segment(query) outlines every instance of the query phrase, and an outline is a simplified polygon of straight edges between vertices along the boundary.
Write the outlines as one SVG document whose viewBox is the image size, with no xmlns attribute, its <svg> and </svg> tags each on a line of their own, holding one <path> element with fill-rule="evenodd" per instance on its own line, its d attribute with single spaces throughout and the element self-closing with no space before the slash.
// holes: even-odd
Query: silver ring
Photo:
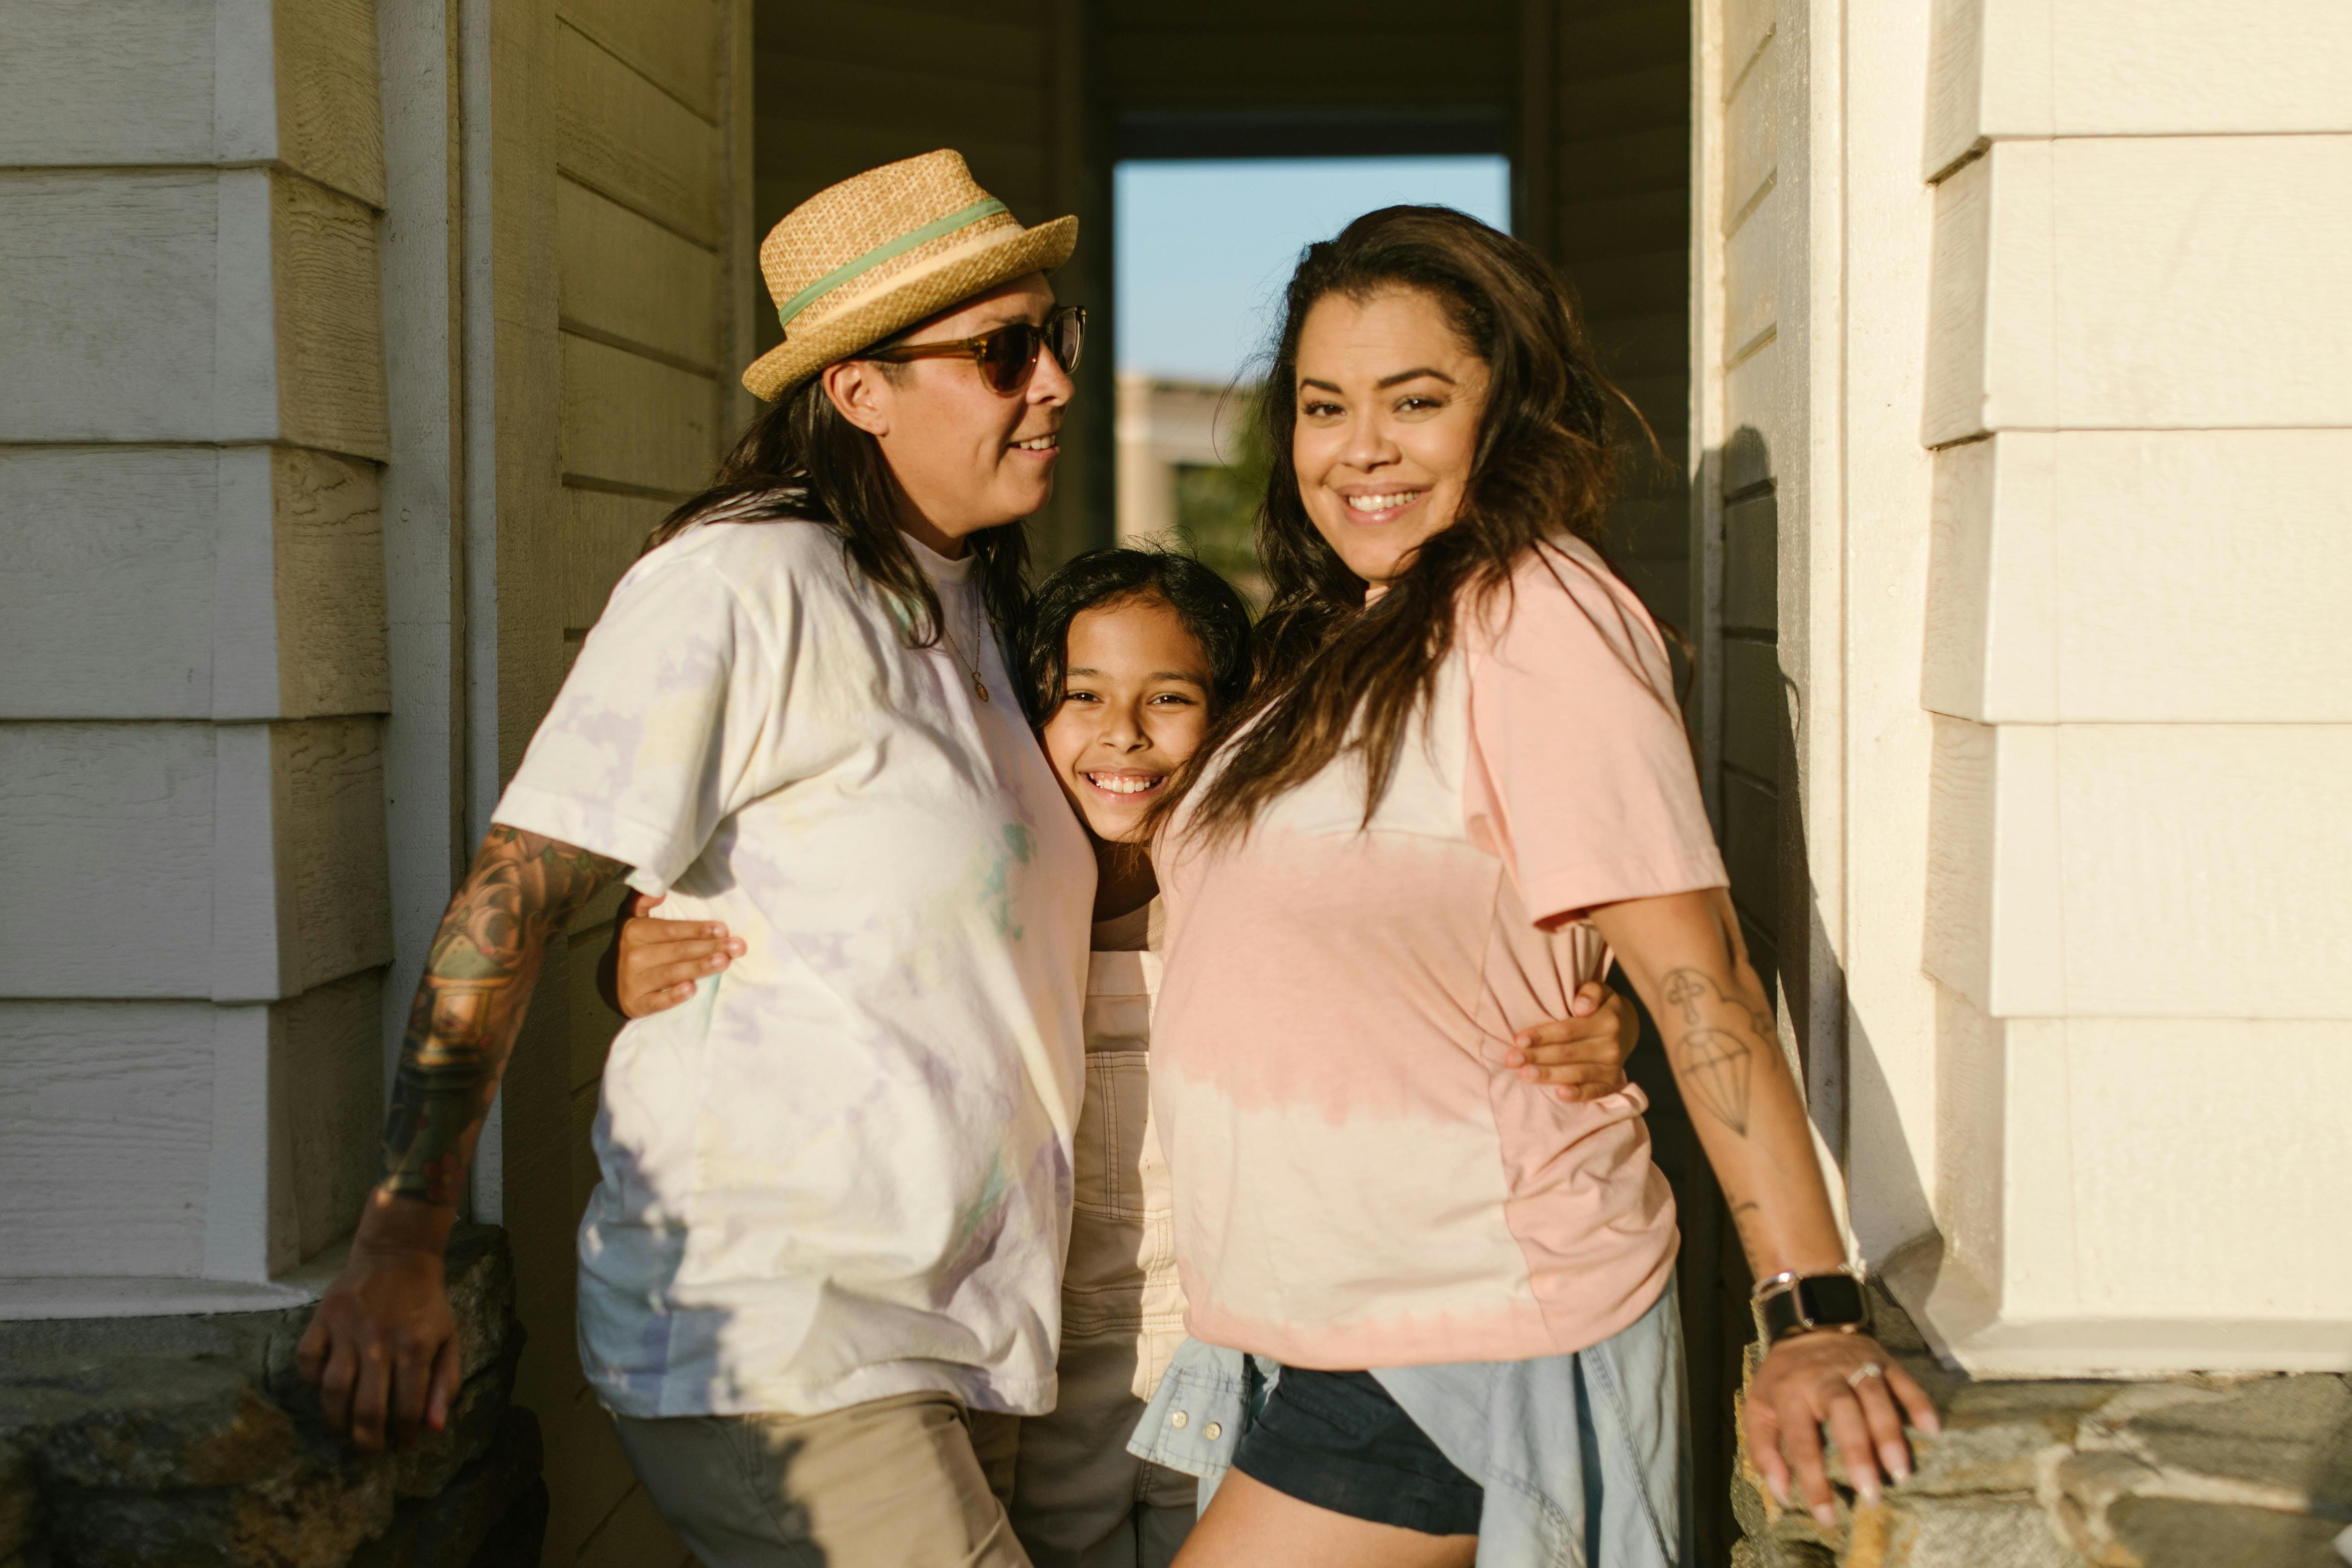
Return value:
<svg viewBox="0 0 2352 1568">
<path fill-rule="evenodd" d="M 1858 1389 L 1861 1383 L 1866 1379 L 1884 1376 L 1886 1368 L 1874 1360 L 1866 1362 L 1847 1375 L 1845 1379 L 1850 1387 Z"/>
</svg>

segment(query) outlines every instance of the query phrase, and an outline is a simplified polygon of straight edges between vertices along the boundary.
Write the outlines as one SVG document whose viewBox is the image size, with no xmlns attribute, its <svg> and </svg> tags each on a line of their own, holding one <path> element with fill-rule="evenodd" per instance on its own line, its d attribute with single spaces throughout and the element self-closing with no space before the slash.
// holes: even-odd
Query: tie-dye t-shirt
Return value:
<svg viewBox="0 0 2352 1568">
<path fill-rule="evenodd" d="M 593 1139 L 602 1174 L 580 1227 L 579 1352 L 592 1386 L 610 1408 L 635 1416 L 825 1410 L 903 1393 L 942 1390 L 978 1408 L 1032 1415 L 1051 1408 L 1081 1062 L 1094 858 L 1021 711 L 962 563 L 912 547 L 938 587 L 952 641 L 906 647 L 897 610 L 847 568 L 837 539 L 814 523 L 706 523 L 651 553 L 622 578 L 494 817 L 621 860 L 671 920 L 721 919 L 749 949 L 683 1005 L 628 1024 L 611 1046 Z M 958 649 L 981 655 L 982 702 Z"/>
<path fill-rule="evenodd" d="M 1157 857 L 1168 910 L 1166 974 L 1154 1023 L 1152 1100 L 1173 1182 L 1178 1264 L 1192 1333 L 1211 1343 L 1333 1371 L 1530 1358 L 1583 1350 L 1636 1321 L 1664 1289 L 1678 1242 L 1670 1190 L 1652 1161 L 1639 1089 L 1567 1105 L 1503 1065 L 1514 1031 L 1565 1014 L 1576 986 L 1604 973 L 1606 947 L 1579 912 L 1611 902 L 1724 885 L 1656 629 L 1631 592 L 1580 542 L 1531 552 L 1483 621 L 1465 616 L 1423 720 L 1402 741 L 1394 780 L 1367 827 L 1360 763 L 1338 764 L 1266 807 L 1242 841 L 1205 849 L 1176 822 Z"/>
</svg>

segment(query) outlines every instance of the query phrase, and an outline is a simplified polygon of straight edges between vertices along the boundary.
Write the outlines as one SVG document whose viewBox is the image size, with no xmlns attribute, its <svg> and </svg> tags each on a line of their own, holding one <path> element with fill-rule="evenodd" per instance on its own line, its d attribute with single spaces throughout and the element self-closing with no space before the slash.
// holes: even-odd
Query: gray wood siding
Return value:
<svg viewBox="0 0 2352 1568">
<path fill-rule="evenodd" d="M 1075 212 L 1082 217 L 1078 252 L 1051 280 L 1060 300 L 1094 309 L 1079 395 L 1066 416 L 1055 499 L 1030 525 L 1033 557 L 1045 566 L 1111 538 L 1112 325 L 1106 309 L 1109 278 L 1108 169 L 1089 121 L 1097 11 L 1080 0 L 754 0 L 758 21 L 756 234 L 761 236 L 801 200 L 866 168 L 946 147 L 961 153 L 978 181 L 1028 225 Z M 758 349 L 782 341 L 772 301 L 761 285 L 754 309 Z"/>
<path fill-rule="evenodd" d="M 493 581 L 478 605 L 495 626 L 476 646 L 490 662 L 471 682 L 478 813 L 512 772 L 611 590 L 662 514 L 705 486 L 753 410 L 735 379 L 751 355 L 747 305 L 756 237 L 750 232 L 750 5 L 742 0 L 545 0 L 500 15 L 493 95 L 509 109 L 486 152 L 500 171 L 488 248 L 494 298 L 492 374 L 479 390 L 495 403 L 493 476 L 474 493 L 495 516 L 495 540 L 475 545 Z M 626 1467 L 576 1360 L 573 1237 L 597 1174 L 588 1140 L 605 1053 L 621 1020 L 596 996 L 592 975 L 620 902 L 618 889 L 582 913 L 549 954 L 502 1091 L 498 1133 L 476 1192 L 508 1228 L 518 1268 L 518 1310 L 530 1334 L 514 1395 L 541 1419 L 551 1506 L 545 1560 L 551 1563 L 672 1564 L 687 1556 Z"/>
<path fill-rule="evenodd" d="M 257 1288 L 347 1235 L 370 1170 L 382 1089 L 374 1019 L 391 945 L 382 767 L 388 688 L 380 482 L 388 440 L 377 238 L 385 191 L 374 6 L 366 0 L 283 0 L 275 6 L 131 3 L 111 11 L 99 48 L 87 7 L 31 0 L 10 9 L 0 66 L 0 519 L 13 563 L 0 593 L 0 855 L 12 875 L 0 926 L 0 1121 L 13 1180 L 0 1206 L 12 1277 L 147 1276 Z"/>
</svg>

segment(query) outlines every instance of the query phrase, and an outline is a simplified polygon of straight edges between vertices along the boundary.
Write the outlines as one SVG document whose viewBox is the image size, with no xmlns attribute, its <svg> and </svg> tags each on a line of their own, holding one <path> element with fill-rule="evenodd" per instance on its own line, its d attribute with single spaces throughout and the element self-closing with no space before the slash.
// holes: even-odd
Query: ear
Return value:
<svg viewBox="0 0 2352 1568">
<path fill-rule="evenodd" d="M 823 389 L 841 415 L 854 426 L 878 438 L 889 435 L 895 408 L 894 388 L 875 362 L 845 360 L 825 367 L 820 377 Z"/>
</svg>

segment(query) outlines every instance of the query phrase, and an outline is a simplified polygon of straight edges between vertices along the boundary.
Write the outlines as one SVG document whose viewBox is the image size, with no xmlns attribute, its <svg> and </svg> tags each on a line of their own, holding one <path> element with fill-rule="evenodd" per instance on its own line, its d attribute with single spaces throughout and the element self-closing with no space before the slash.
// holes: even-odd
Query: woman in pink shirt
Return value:
<svg viewBox="0 0 2352 1568">
<path fill-rule="evenodd" d="M 1276 461 L 1259 535 L 1275 601 L 1260 630 L 1260 684 L 1167 803 L 1156 858 L 1167 906 L 1167 971 L 1155 1025 L 1154 1106 L 1174 1182 L 1178 1260 L 1194 1336 L 1280 1365 L 1181 1563 L 1468 1564 L 1481 1527 L 1481 1488 L 1431 1436 L 1445 1387 L 1410 1374 L 1443 1366 L 1541 1366 L 1632 1337 L 1673 1341 L 1674 1203 L 1650 1153 L 1639 1089 L 1569 1103 L 1531 1088 L 1506 1061 L 1513 1033 L 1559 1010 L 1615 953 L 1660 1024 L 1672 1068 L 1738 1225 L 1775 1337 L 1748 1398 L 1750 1448 L 1776 1491 L 1794 1477 L 1817 1515 L 1830 1509 L 1819 1434 L 1826 1424 L 1859 1490 L 1908 1471 L 1902 1417 L 1934 1422 L 1927 1398 L 1872 1340 L 1767 994 L 1742 948 L 1654 624 L 1593 548 L 1612 491 L 1607 387 L 1558 278 L 1527 246 L 1445 209 L 1388 208 L 1309 250 L 1294 279 L 1264 405 Z M 1649 1499 L 1674 1499 L 1681 1460 L 1674 1430 L 1652 1430 L 1631 1461 Z M 1608 1512 L 1594 1490 L 1623 1456 L 1592 1456 L 1582 1512 Z M 1678 1389 L 1633 1392 L 1667 1410 Z"/>
</svg>

